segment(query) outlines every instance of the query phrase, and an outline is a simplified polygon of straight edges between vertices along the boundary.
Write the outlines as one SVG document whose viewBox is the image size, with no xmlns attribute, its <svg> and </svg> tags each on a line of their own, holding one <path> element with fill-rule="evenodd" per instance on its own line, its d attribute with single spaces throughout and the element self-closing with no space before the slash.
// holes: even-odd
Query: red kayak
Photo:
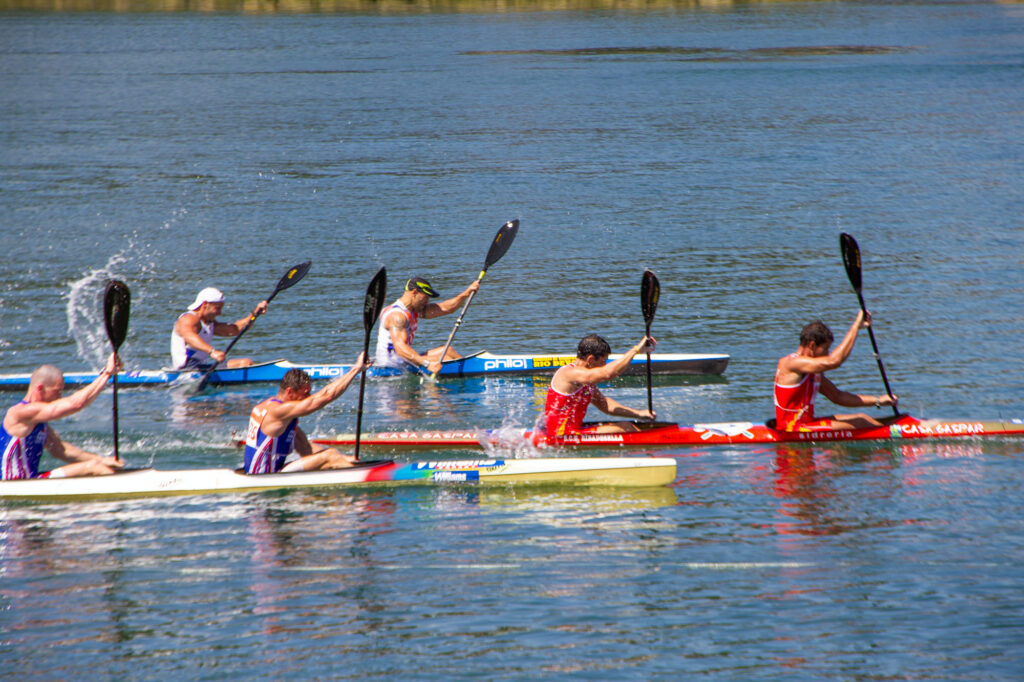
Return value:
<svg viewBox="0 0 1024 682">
<path fill-rule="evenodd" d="M 589 424 L 581 433 L 560 437 L 551 437 L 520 429 L 504 429 L 499 431 L 449 430 L 410 432 L 385 432 L 362 434 L 360 446 L 398 449 L 424 447 L 435 448 L 480 448 L 484 445 L 515 446 L 525 440 L 538 446 L 565 447 L 658 446 L 742 444 L 788 442 L 818 442 L 872 440 L 903 440 L 1024 436 L 1024 418 L 1004 421 L 984 421 L 920 419 L 904 413 L 897 417 L 884 418 L 882 427 L 833 431 L 819 430 L 784 432 L 772 428 L 773 421 L 759 424 L 747 422 L 713 423 L 686 425 L 671 423 L 638 423 L 639 431 L 626 433 L 596 433 L 599 423 Z M 353 445 L 355 434 L 343 434 L 333 438 L 318 438 L 313 442 L 333 446 Z"/>
</svg>

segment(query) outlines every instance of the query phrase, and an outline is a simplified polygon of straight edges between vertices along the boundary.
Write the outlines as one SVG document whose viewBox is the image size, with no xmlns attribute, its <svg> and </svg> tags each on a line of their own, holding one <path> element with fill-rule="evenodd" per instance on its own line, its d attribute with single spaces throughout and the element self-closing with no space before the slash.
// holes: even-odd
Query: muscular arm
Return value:
<svg viewBox="0 0 1024 682">
<path fill-rule="evenodd" d="M 120 365 L 116 355 L 110 354 L 107 365 L 90 384 L 70 395 L 48 403 L 36 402 L 13 406 L 4 418 L 4 425 L 10 434 L 16 437 L 24 437 L 39 423 L 53 421 L 74 414 L 91 404 L 104 389 L 112 373 Z"/>
<path fill-rule="evenodd" d="M 312 447 L 305 433 L 300 427 L 296 427 L 294 442 L 294 450 L 300 457 L 304 457 L 312 453 Z"/>
<path fill-rule="evenodd" d="M 863 407 L 875 405 L 888 405 L 893 404 L 893 400 L 887 395 L 876 396 L 855 394 L 840 390 L 827 377 L 822 377 L 821 383 L 819 389 L 820 393 L 834 403 L 844 407 Z"/>
<path fill-rule="evenodd" d="M 99 459 L 100 456 L 86 451 L 72 444 L 64 443 L 54 429 L 50 426 L 47 431 L 47 437 L 44 447 L 50 454 L 56 458 L 69 463 L 84 461 L 91 459 Z"/>
<path fill-rule="evenodd" d="M 219 322 L 214 322 L 214 335 L 218 336 L 231 337 L 237 336 L 255 320 L 255 318 L 264 313 L 267 308 L 267 302 L 264 300 L 257 305 L 253 312 L 230 324 Z M 195 329 L 198 331 L 198 321 Z M 190 341 L 189 345 L 192 345 Z"/>
<path fill-rule="evenodd" d="M 53 457 L 68 463 L 68 467 L 65 471 L 75 471 L 66 475 L 80 475 L 102 473 L 109 473 L 123 467 L 123 463 L 112 456 L 104 456 L 89 452 L 69 443 L 64 443 L 53 428 L 49 426 L 44 447 Z M 84 462 L 99 464 L 86 464 L 84 469 L 74 466 Z"/>
<path fill-rule="evenodd" d="M 478 278 L 473 283 L 457 296 L 439 303 L 431 303 L 427 305 L 421 316 L 425 318 L 433 318 L 443 316 L 451 313 L 458 309 L 472 293 L 478 291 L 480 286 L 480 282 Z"/>
<path fill-rule="evenodd" d="M 624 417 L 638 419 L 652 418 L 653 416 L 645 410 L 638 410 L 627 407 L 606 396 L 598 390 L 595 390 L 591 404 L 604 413 L 614 416 Z"/>
<path fill-rule="evenodd" d="M 655 344 L 654 340 L 644 336 L 640 343 L 631 348 L 618 359 L 601 367 L 589 368 L 568 365 L 558 371 L 552 382 L 552 387 L 556 390 L 566 394 L 571 393 L 583 384 L 594 384 L 608 381 L 616 377 L 626 369 L 635 355 L 640 352 L 648 349 L 653 350 Z"/>
<path fill-rule="evenodd" d="M 267 408 L 267 413 L 262 422 L 261 428 L 269 437 L 275 437 L 283 433 L 288 423 L 293 419 L 305 416 L 317 411 L 342 395 L 357 375 L 370 365 L 364 362 L 362 353 L 355 364 L 342 376 L 334 380 L 315 393 L 302 400 L 284 402 L 279 404 L 272 405 Z"/>
<path fill-rule="evenodd" d="M 818 373 L 838 368 L 849 356 L 853 348 L 860 328 L 870 326 L 870 317 L 865 318 L 863 311 L 860 311 L 840 344 L 835 347 L 827 356 L 811 357 L 799 355 L 794 357 L 786 356 L 779 361 L 778 370 L 778 383 L 788 386 L 798 384 L 804 375 Z"/>
<path fill-rule="evenodd" d="M 393 311 L 386 318 L 383 323 L 390 334 L 391 340 L 396 353 L 405 360 L 414 365 L 424 367 L 428 365 L 428 359 L 411 347 L 407 341 L 408 335 L 408 318 L 402 313 L 398 311 Z"/>
<path fill-rule="evenodd" d="M 211 355 L 215 350 L 214 348 L 199 337 L 200 323 L 199 317 L 194 313 L 186 313 L 177 320 L 175 324 L 175 331 L 184 340 L 188 347 Z"/>
</svg>

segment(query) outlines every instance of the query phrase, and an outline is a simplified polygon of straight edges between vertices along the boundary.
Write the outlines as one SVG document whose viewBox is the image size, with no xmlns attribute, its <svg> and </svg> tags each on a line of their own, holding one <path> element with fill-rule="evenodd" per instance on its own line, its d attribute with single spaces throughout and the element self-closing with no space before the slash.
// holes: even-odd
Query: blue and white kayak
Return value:
<svg viewBox="0 0 1024 682">
<path fill-rule="evenodd" d="M 440 377 L 458 377 L 500 375 L 508 376 L 521 375 L 525 376 L 549 374 L 574 360 L 575 355 L 496 355 L 484 351 L 442 364 Z M 285 360 L 277 360 L 240 368 L 215 370 L 211 375 L 209 384 L 239 384 L 279 381 L 288 370 L 296 368 L 306 371 L 314 380 L 333 379 L 347 372 L 350 365 L 293 363 Z M 652 373 L 663 375 L 709 374 L 716 375 L 723 373 L 731 357 L 727 354 L 652 354 L 651 359 Z M 118 374 L 118 384 L 122 386 L 163 385 L 179 382 L 185 383 L 200 380 L 201 372 L 162 369 L 126 371 Z M 0 374 L 0 390 L 17 390 L 27 388 L 31 374 Z M 86 372 L 70 372 L 63 375 L 67 386 L 87 384 L 96 379 L 98 373 Z M 371 367 L 368 375 L 372 377 L 399 376 L 415 372 L 412 368 L 407 371 L 402 369 Z M 646 373 L 646 355 L 634 357 L 624 375 L 640 375 Z M 608 360 L 613 361 L 621 356 L 613 353 Z"/>
<path fill-rule="evenodd" d="M 231 469 L 160 470 L 149 468 L 121 472 L 105 476 L 55 479 L 36 479 L 0 481 L 0 500 L 65 500 L 220 493 L 237 493 L 280 489 L 317 488 L 374 484 L 446 484 L 507 485 L 511 484 L 634 487 L 663 486 L 671 484 L 676 476 L 676 459 L 669 457 L 611 457 L 607 458 L 552 458 L 416 461 L 399 462 L 391 460 L 369 461 L 350 468 L 336 470 L 250 475 Z"/>
</svg>

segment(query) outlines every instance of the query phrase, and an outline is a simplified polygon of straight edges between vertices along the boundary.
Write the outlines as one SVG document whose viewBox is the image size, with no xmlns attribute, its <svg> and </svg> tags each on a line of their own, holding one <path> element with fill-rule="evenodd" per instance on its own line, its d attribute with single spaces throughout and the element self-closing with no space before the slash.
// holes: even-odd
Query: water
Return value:
<svg viewBox="0 0 1024 682">
<path fill-rule="evenodd" d="M 0 250 L 0 371 L 25 372 L 46 361 L 71 371 L 98 367 L 105 350 L 99 303 L 105 278 L 117 276 L 133 289 L 132 320 L 124 357 L 132 369 L 167 363 L 170 325 L 202 286 L 217 285 L 229 295 L 224 318 L 241 318 L 295 262 L 314 260 L 307 279 L 282 294 L 236 348 L 257 359 L 350 361 L 362 346 L 361 295 L 378 266 L 388 266 L 393 296 L 409 274 L 424 274 L 446 296 L 476 277 L 497 227 L 512 217 L 523 221 L 516 243 L 488 273 L 455 342 L 462 351 L 565 352 L 593 330 L 622 350 L 644 333 L 638 298 L 642 268 L 658 272 L 663 292 L 653 329 L 664 352 L 728 352 L 733 359 L 724 377 L 659 380 L 654 397 L 660 417 L 683 422 L 762 419 L 771 413 L 769 388 L 776 358 L 795 349 L 799 326 L 820 316 L 841 334 L 858 308 L 839 260 L 838 232 L 854 233 L 863 251 L 864 291 L 891 383 L 907 410 L 922 416 L 1007 418 L 1021 415 L 1024 173 L 1024 10 L 1013 4 L 867 4 L 838 2 L 621 12 L 378 15 L 0 14 Z M 661 490 L 379 488 L 63 505 L 5 505 L 0 511 L 0 660 L 11 677 L 439 677 L 645 679 L 698 675 L 720 678 L 1018 679 L 1024 664 L 1022 445 L 995 441 L 822 447 L 679 449 L 677 484 Z M 121 451 L 132 465 L 235 466 L 241 459 L 230 438 L 268 386 L 191 397 L 176 388 L 121 392 Z M 543 398 L 543 381 L 470 379 L 431 386 L 409 379 L 369 382 L 365 429 L 530 425 Z M 57 426 L 64 439 L 102 452 L 111 445 L 107 396 Z M 867 394 L 883 391 L 866 337 L 831 377 L 842 387 Z M 353 430 L 357 400 L 353 390 L 303 425 L 313 435 Z M 417 346 L 441 345 L 451 327 L 451 318 L 423 322 Z M 628 379 L 607 390 L 624 404 L 643 405 L 644 383 Z"/>
</svg>

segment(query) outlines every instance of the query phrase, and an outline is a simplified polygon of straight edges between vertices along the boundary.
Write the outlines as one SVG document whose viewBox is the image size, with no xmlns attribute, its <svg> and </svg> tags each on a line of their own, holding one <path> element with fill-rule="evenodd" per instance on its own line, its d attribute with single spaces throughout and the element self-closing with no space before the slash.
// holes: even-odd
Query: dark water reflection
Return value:
<svg viewBox="0 0 1024 682">
<path fill-rule="evenodd" d="M 821 46 L 739 49 L 656 46 L 648 47 L 623 47 L 581 48 L 558 50 L 511 50 L 473 51 L 463 53 L 469 55 L 528 55 L 602 57 L 646 56 L 666 55 L 694 61 L 751 61 L 767 59 L 832 56 L 869 55 L 882 55 L 908 51 L 908 49 L 894 46 L 843 45 L 841 46 Z"/>
</svg>

